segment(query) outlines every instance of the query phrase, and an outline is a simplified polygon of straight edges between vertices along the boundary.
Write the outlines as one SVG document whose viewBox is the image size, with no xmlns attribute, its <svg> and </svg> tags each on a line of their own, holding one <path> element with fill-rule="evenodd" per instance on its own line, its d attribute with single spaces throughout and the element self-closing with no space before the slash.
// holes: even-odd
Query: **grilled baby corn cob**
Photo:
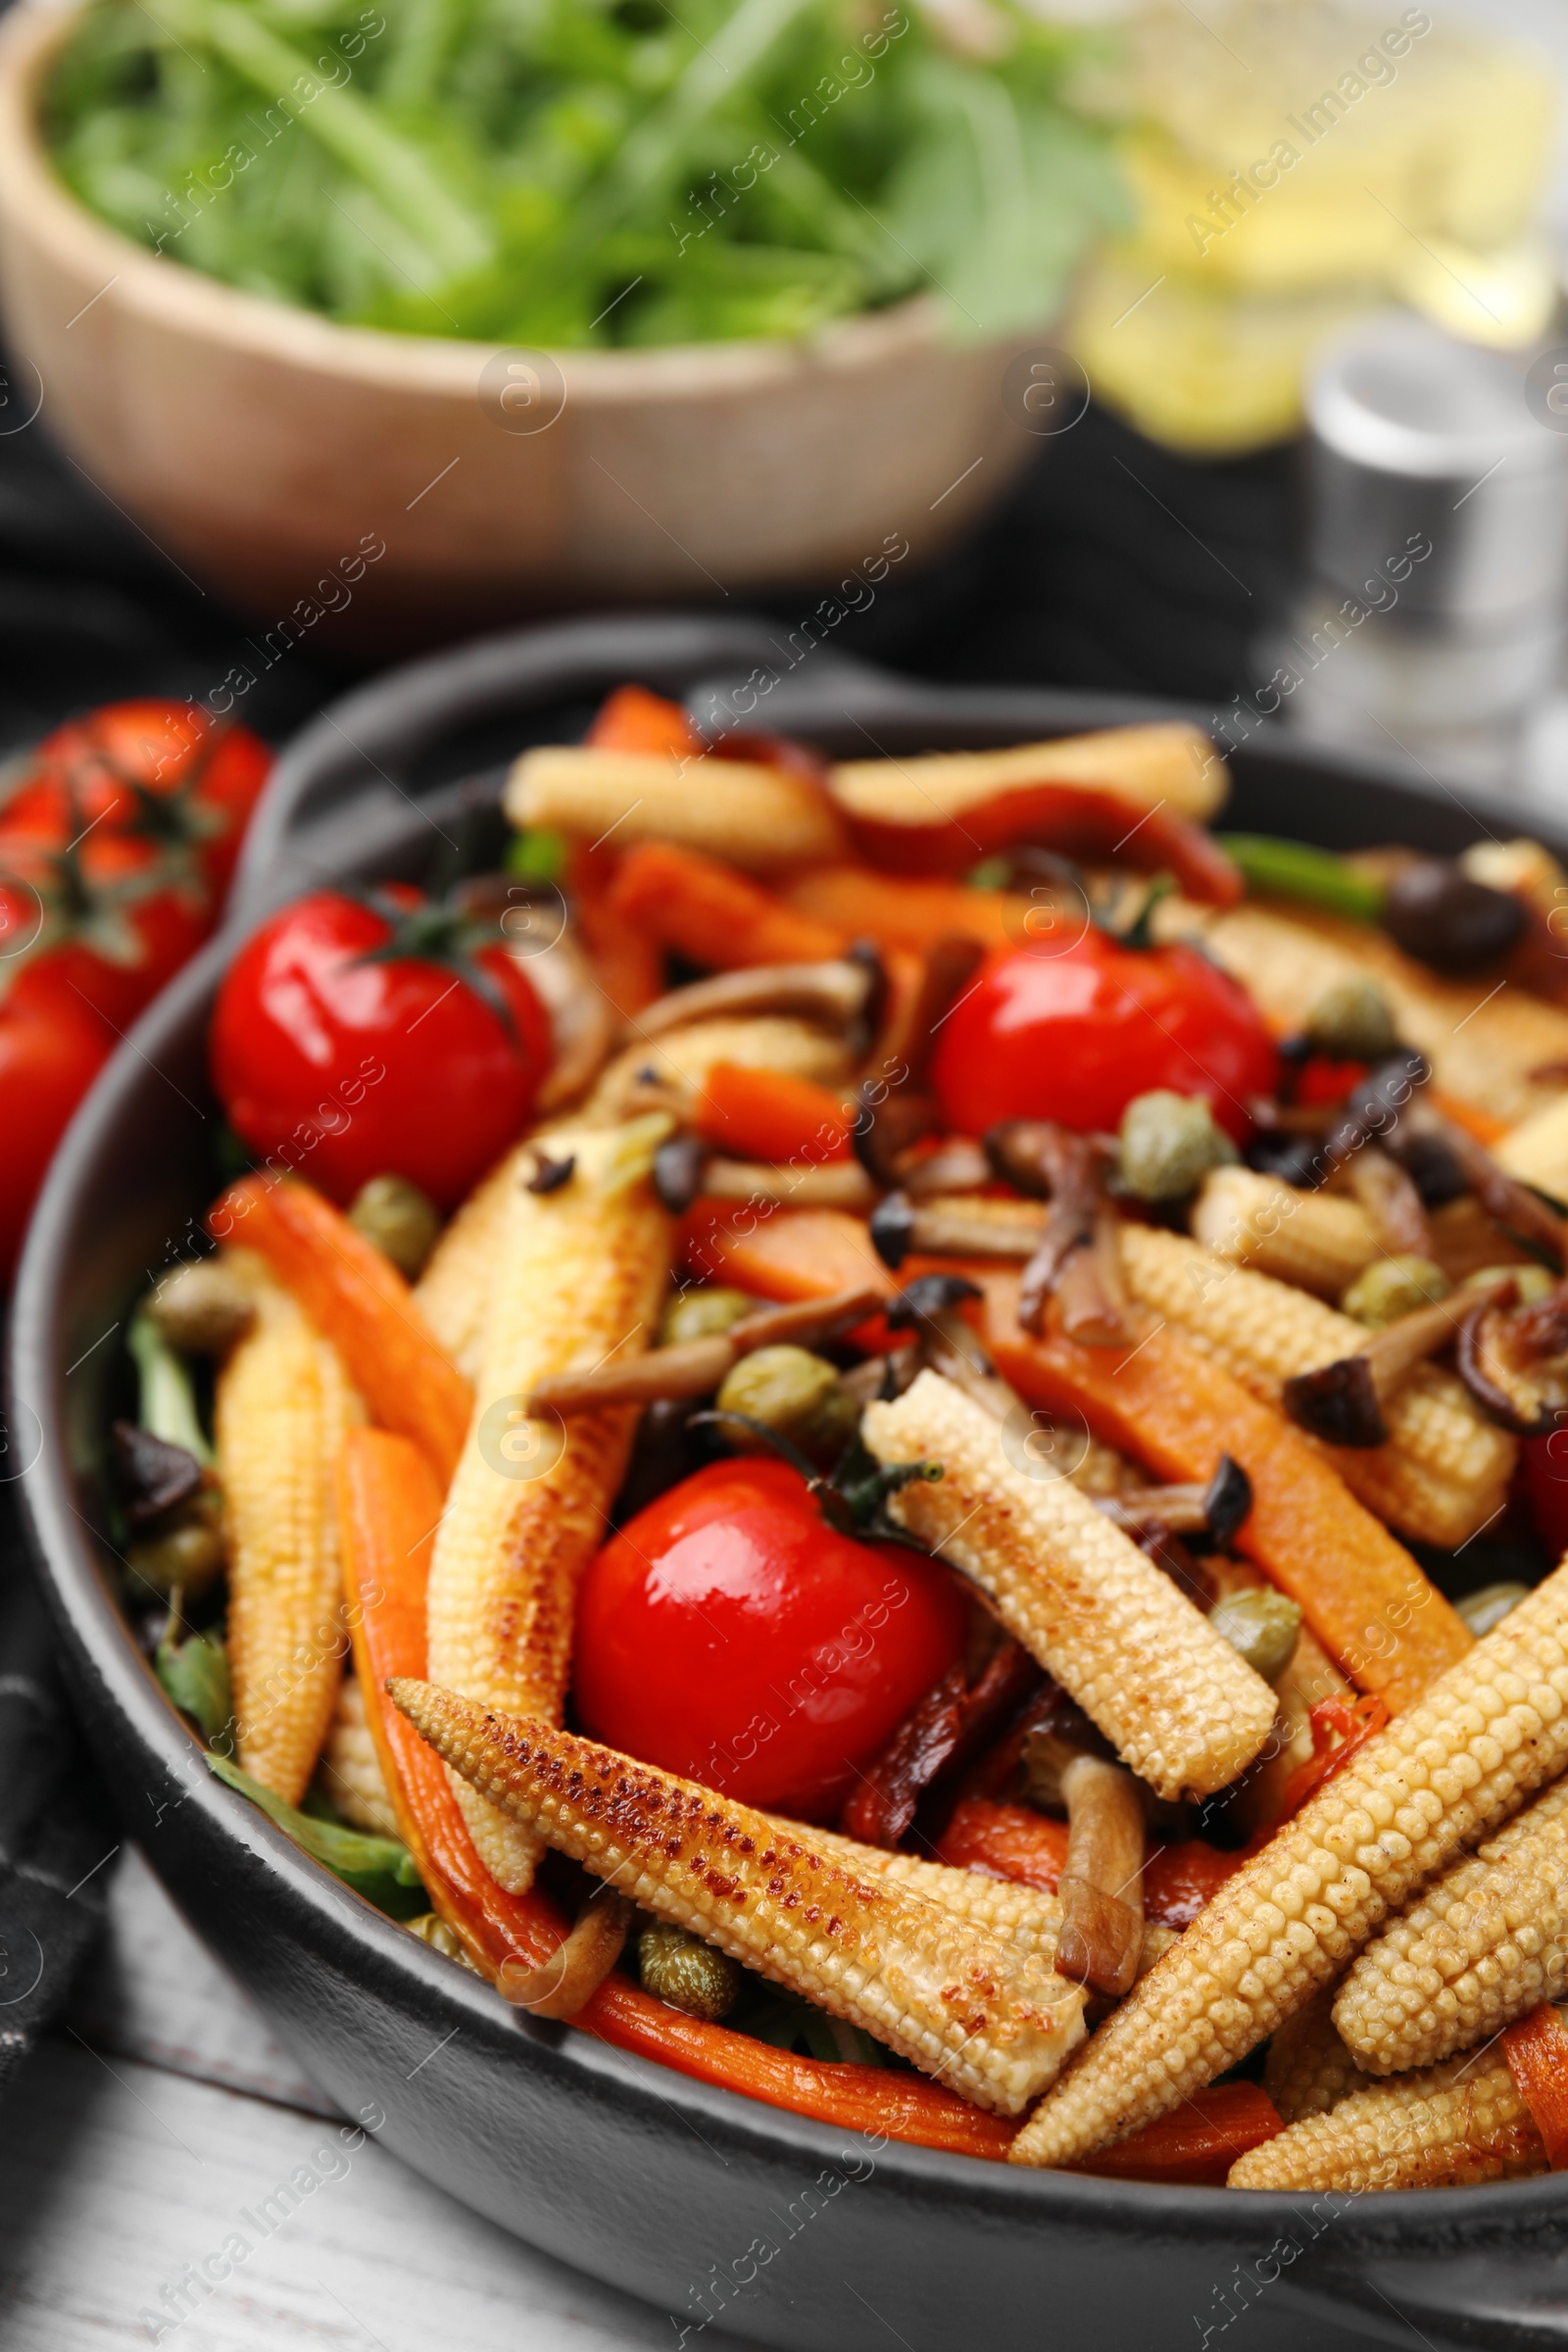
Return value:
<svg viewBox="0 0 1568 2352">
<path fill-rule="evenodd" d="M 367 1717 L 364 1689 L 352 1673 L 339 1684 L 332 1723 L 318 1774 L 325 1795 L 347 1822 L 367 1832 L 398 1838 L 401 1835 Z"/>
<path fill-rule="evenodd" d="M 1127 1287 L 1143 1305 L 1182 1327 L 1191 1341 L 1264 1399 L 1277 1403 L 1285 1379 L 1358 1352 L 1366 1342 L 1366 1328 L 1320 1301 L 1168 1232 L 1129 1223 L 1121 1229 L 1122 1267 Z M 1376 1448 L 1326 1448 L 1347 1484 L 1374 1511 L 1415 1538 L 1452 1547 L 1465 1541 L 1501 1508 L 1517 1455 L 1516 1441 L 1483 1418 L 1455 1376 L 1424 1363 L 1384 1406 L 1391 1442 Z"/>
<path fill-rule="evenodd" d="M 1241 1165 L 1212 1170 L 1194 1204 L 1190 1226 L 1195 1238 L 1218 1255 L 1334 1301 L 1381 1250 L 1372 1220 L 1359 1202 L 1329 1194 L 1307 1192 Z"/>
<path fill-rule="evenodd" d="M 631 1128 L 560 1130 L 541 1140 L 553 1160 L 575 1156 L 575 1173 L 562 1188 L 541 1196 L 513 1183 L 500 1241 L 475 1414 L 434 1544 L 428 1594 L 429 1668 L 453 1690 L 512 1711 L 556 1718 L 565 1690 L 577 1574 L 604 1536 L 606 1514 L 623 1472 L 636 1413 L 623 1407 L 546 1421 L 531 1421 L 523 1406 L 536 1384 L 549 1375 L 594 1366 L 614 1352 L 640 1354 L 651 1343 L 667 1280 L 671 1229 L 646 1182 L 646 1166 L 666 1123 L 656 1118 Z M 537 1840 L 477 1798 L 466 1784 L 457 1788 L 477 1846 L 491 1872 L 509 1892 L 525 1891 L 537 1857 Z"/>
<path fill-rule="evenodd" d="M 1389 1913 L 1568 1764 L 1568 1568 L 1561 1568 L 1352 1758 L 1257 1855 L 1232 1877 L 1173 1949 L 1102 2028 L 1069 2077 L 1032 2119 L 1010 2151 L 1014 2162 L 1067 2165 L 1166 2111 L 1235 2063 L 1333 1979 Z"/>
<path fill-rule="evenodd" d="M 1345 2045 L 1332 2020 L 1333 1990 L 1327 1986 L 1271 2037 L 1262 2083 L 1287 2125 L 1330 2110 L 1344 2097 L 1366 2086 L 1368 2080 Z"/>
<path fill-rule="evenodd" d="M 257 1312 L 250 1332 L 235 1346 L 217 1380 L 215 1429 L 229 1545 L 228 1645 L 239 1765 L 291 1805 L 305 1792 L 332 1718 L 344 1651 L 334 1479 L 345 1428 L 364 1413 L 335 1350 L 314 1330 L 288 1291 L 259 1269 L 250 1276 Z"/>
<path fill-rule="evenodd" d="M 1429 1887 L 1357 1957 L 1340 1992 L 1334 2015 L 1340 2032 L 1366 2071 L 1380 2076 L 1429 2066 L 1491 2035 L 1568 1988 L 1568 1783 L 1559 1783 Z"/>
<path fill-rule="evenodd" d="M 934 1460 L 944 1467 L 941 1481 L 905 1486 L 888 1506 L 902 1525 L 950 1558 L 990 1594 L 1009 1631 L 1060 1681 L 1131 1766 L 1164 1797 L 1210 1792 L 1234 1779 L 1258 1752 L 1274 1721 L 1275 1694 L 1138 1547 L 1064 1477 L 1033 1478 L 1007 1458 L 1005 1428 L 947 1379 L 925 1370 L 898 1401 L 868 1406 L 862 1422 L 863 1441 L 882 1463 Z"/>
<path fill-rule="evenodd" d="M 787 1829 L 706 1788 L 537 1722 L 507 1720 L 432 1685 L 400 1681 L 389 1686 L 396 1702 L 453 1769 L 522 1829 L 571 1856 L 636 1902 L 869 2033 L 984 2108 L 1016 2115 L 1049 2081 L 1082 2034 L 1082 1990 L 1054 1976 L 1041 1961 L 887 1880 L 857 1872 L 811 1831 Z"/>
<path fill-rule="evenodd" d="M 681 1101 L 688 1109 L 696 1103 L 709 1070 L 719 1061 L 773 1071 L 831 1087 L 847 1082 L 851 1063 L 843 1041 L 794 1018 L 767 1015 L 704 1021 L 633 1044 L 612 1059 L 602 1074 L 582 1113 L 585 1124 L 624 1117 L 643 1087 L 653 1085 Z"/>
<path fill-rule="evenodd" d="M 964 810 L 1008 790 L 1054 781 L 1106 790 L 1145 810 L 1159 805 L 1200 822 L 1214 816 L 1224 800 L 1229 780 L 1224 761 L 1206 735 L 1183 722 L 1158 722 L 986 752 L 933 754 L 837 763 L 830 771 L 830 789 L 841 808 L 854 818 L 925 825 L 942 815 L 961 818 Z"/>
<path fill-rule="evenodd" d="M 477 1382 L 483 1366 L 484 1331 L 508 1205 L 513 1190 L 532 1165 L 529 1145 L 515 1146 L 474 1189 L 440 1237 L 413 1296 L 434 1337 L 470 1383 Z"/>
<path fill-rule="evenodd" d="M 1325 2113 L 1311 2113 L 1238 2160 L 1227 2178 L 1232 2187 L 1262 2189 L 1362 2190 L 1458 2185 L 1543 2174 L 1549 2169 L 1544 2144 L 1502 2054 L 1493 2049 L 1361 2088 Z"/>
<path fill-rule="evenodd" d="M 618 848 L 655 840 L 703 852 L 749 871 L 830 861 L 847 855 L 846 835 L 829 799 L 808 780 L 766 766 L 706 756 L 690 759 L 581 746 L 556 746 L 528 750 L 515 761 L 506 785 L 504 808 L 514 825 L 556 829 L 593 843 L 612 831 Z"/>
</svg>

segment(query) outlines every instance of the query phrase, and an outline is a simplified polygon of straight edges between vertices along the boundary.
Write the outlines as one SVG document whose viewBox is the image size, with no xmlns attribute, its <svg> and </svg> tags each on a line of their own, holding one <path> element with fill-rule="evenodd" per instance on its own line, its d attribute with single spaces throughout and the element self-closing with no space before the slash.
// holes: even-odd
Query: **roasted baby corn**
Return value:
<svg viewBox="0 0 1568 2352">
<path fill-rule="evenodd" d="M 1433 2065 L 1488 2037 L 1568 1987 L 1568 1784 L 1559 1783 L 1430 1886 L 1357 1957 L 1334 2008 L 1337 2027 L 1365 2071 L 1380 2076 Z"/>
<path fill-rule="evenodd" d="M 1241 1165 L 1212 1170 L 1194 1204 L 1190 1225 L 1195 1238 L 1215 1253 L 1282 1282 L 1296 1285 L 1334 1301 L 1381 1250 L 1372 1220 L 1359 1202 L 1325 1193 L 1306 1192 Z"/>
<path fill-rule="evenodd" d="M 809 781 L 773 767 L 703 755 L 696 759 L 563 745 L 529 750 L 518 759 L 508 777 L 505 812 L 515 826 L 552 828 L 593 843 L 612 831 L 619 848 L 654 839 L 697 850 L 752 872 L 831 860 L 846 855 L 845 833 L 827 795 Z"/>
<path fill-rule="evenodd" d="M 833 799 L 854 818 L 927 824 L 937 815 L 960 818 L 965 808 L 1018 787 L 1056 781 L 1105 790 L 1146 810 L 1159 804 L 1192 820 L 1214 816 L 1229 787 L 1226 766 L 1207 736 L 1184 722 L 1159 722 L 987 752 L 931 754 L 837 763 L 829 772 Z"/>
<path fill-rule="evenodd" d="M 304 1794 L 331 1722 L 344 1653 L 334 1478 L 344 1431 L 364 1413 L 335 1350 L 314 1330 L 288 1291 L 258 1269 L 251 1276 L 257 1315 L 250 1331 L 234 1348 L 217 1380 L 215 1419 L 218 1464 L 224 1494 L 229 1552 L 227 1639 L 239 1765 L 255 1779 L 292 1805 Z"/>
<path fill-rule="evenodd" d="M 497 1257 L 475 1414 L 434 1546 L 428 1597 L 429 1668 L 453 1690 L 509 1710 L 555 1718 L 565 1694 L 574 1591 L 579 1571 L 605 1534 L 606 1514 L 623 1473 L 636 1414 L 623 1407 L 547 1421 L 529 1420 L 523 1403 L 542 1378 L 644 1350 L 651 1344 L 667 1280 L 671 1230 L 645 1178 L 651 1154 L 667 1124 L 657 1118 L 624 1129 L 561 1129 L 540 1140 L 552 1159 L 575 1158 L 574 1174 L 562 1188 L 540 1196 L 513 1183 Z M 538 1842 L 464 1787 L 458 1790 L 479 1852 L 503 1888 L 517 1894 L 529 1886 Z"/>
<path fill-rule="evenodd" d="M 708 1789 L 534 1721 L 508 1720 L 429 1684 L 395 1682 L 392 1697 L 450 1766 L 521 1830 L 565 1852 L 638 1903 L 875 2036 L 983 2108 L 1016 2115 L 1054 2076 L 1082 2034 L 1082 1994 L 1034 1958 L 891 1882 L 855 1872 L 808 1830 L 790 1831 Z"/>
<path fill-rule="evenodd" d="M 477 1186 L 445 1228 L 413 1294 L 428 1327 L 451 1359 L 470 1382 L 477 1382 L 483 1365 L 484 1329 L 500 1249 L 500 1238 L 511 1194 L 530 1165 L 530 1146 L 516 1145 Z"/>
<path fill-rule="evenodd" d="M 1236 1777 L 1261 1748 L 1275 1718 L 1274 1693 L 1137 1546 L 1064 1477 L 1032 1477 L 1007 1457 L 1005 1429 L 952 1383 L 926 1370 L 896 1403 L 872 1403 L 862 1419 L 862 1440 L 881 1462 L 939 1461 L 944 1477 L 906 1486 L 889 1503 L 900 1524 L 951 1559 L 990 1594 L 1009 1631 L 1058 1679 L 1129 1764 L 1163 1797 L 1211 1792 Z"/>
<path fill-rule="evenodd" d="M 1568 1763 L 1568 1568 L 1559 1569 L 1331 1780 L 1256 1857 L 1243 1866 L 1095 2037 L 1071 2075 L 1031 2120 L 1011 2151 L 1014 2162 L 1067 2165 L 1159 2115 L 1233 2065 L 1331 1981 L 1393 1910 Z"/>
<path fill-rule="evenodd" d="M 320 1760 L 319 1777 L 325 1795 L 347 1822 L 367 1832 L 397 1838 L 400 1832 L 368 1719 L 363 1687 L 352 1673 L 339 1684 L 332 1723 Z"/>
<path fill-rule="evenodd" d="M 1332 2020 L 1334 1990 L 1327 1986 L 1272 2035 L 1263 2073 L 1263 2085 L 1288 2126 L 1307 2116 L 1326 2113 L 1350 2092 L 1366 2087 L 1368 2080 L 1345 2045 Z"/>
<path fill-rule="evenodd" d="M 1544 2174 L 1548 2168 L 1544 2146 L 1501 2052 L 1488 2050 L 1414 2074 L 1369 2084 L 1343 2099 L 1327 2113 L 1309 2113 L 1272 2139 L 1240 2158 L 1227 2177 L 1231 2187 L 1283 2190 L 1364 2190 L 1459 2185 Z"/>
<path fill-rule="evenodd" d="M 1193 1343 L 1268 1402 L 1278 1402 L 1285 1379 L 1356 1353 L 1365 1344 L 1366 1328 L 1318 1300 L 1168 1232 L 1127 1223 L 1120 1234 L 1126 1287 L 1142 1304 L 1180 1326 Z M 1483 1417 L 1454 1375 L 1423 1363 L 1384 1407 L 1391 1442 L 1374 1448 L 1328 1448 L 1330 1457 L 1351 1490 L 1379 1515 L 1418 1539 L 1452 1547 L 1465 1541 L 1501 1508 L 1517 1457 L 1516 1442 Z"/>
</svg>

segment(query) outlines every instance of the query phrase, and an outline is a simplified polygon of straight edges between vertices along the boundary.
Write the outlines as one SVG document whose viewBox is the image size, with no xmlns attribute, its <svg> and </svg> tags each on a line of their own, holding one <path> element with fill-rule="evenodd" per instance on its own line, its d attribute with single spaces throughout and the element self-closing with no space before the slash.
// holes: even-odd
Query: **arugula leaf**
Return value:
<svg viewBox="0 0 1568 2352">
<path fill-rule="evenodd" d="M 258 1807 L 311 1856 L 392 1917 L 404 1920 L 429 1910 L 429 1901 L 408 1849 L 396 1839 L 365 1834 L 308 1814 L 288 1804 L 255 1781 L 227 1758 L 211 1752 L 206 1759 L 216 1776 Z"/>
<path fill-rule="evenodd" d="M 223 1638 L 215 1631 L 196 1634 L 181 1642 L 176 1639 L 179 1620 L 173 1613 L 156 1653 L 155 1666 L 161 1686 L 173 1704 L 194 1721 L 210 1743 L 220 1739 L 230 1723 L 232 1708 L 229 1667 Z"/>
<path fill-rule="evenodd" d="M 183 1447 L 207 1468 L 215 1467 L 216 1455 L 200 1424 L 191 1376 L 182 1358 L 171 1348 L 148 1317 L 138 1314 L 130 1324 L 125 1343 L 136 1364 L 139 1378 L 139 1418 L 141 1425 L 166 1443 Z"/>
</svg>

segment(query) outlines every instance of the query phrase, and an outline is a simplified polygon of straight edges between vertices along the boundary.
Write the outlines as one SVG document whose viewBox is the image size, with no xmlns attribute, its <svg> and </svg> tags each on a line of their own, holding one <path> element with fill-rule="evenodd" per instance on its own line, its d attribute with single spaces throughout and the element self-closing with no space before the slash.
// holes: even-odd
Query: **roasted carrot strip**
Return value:
<svg viewBox="0 0 1568 2352">
<path fill-rule="evenodd" d="M 276 1182 L 255 1175 L 231 1187 L 209 1213 L 209 1229 L 216 1239 L 253 1248 L 266 1257 L 319 1333 L 334 1345 L 375 1421 L 424 1446 L 443 1485 L 449 1482 L 464 1446 L 473 1403 L 470 1386 L 442 1350 L 420 1316 L 407 1282 L 384 1254 L 365 1239 L 318 1192 L 299 1181 Z"/>
<path fill-rule="evenodd" d="M 1036 1887 L 1048 1893 L 1056 1890 L 1066 1855 L 1068 1835 L 1066 1823 L 1020 1806 L 970 1797 L 956 1806 L 934 1850 L 937 1859 L 951 1865 Z M 1152 1924 L 1182 1930 L 1191 1922 L 1248 1857 L 1242 1852 L 1225 1852 L 1194 1838 L 1152 1850 L 1145 1863 L 1142 1880 L 1145 1915 Z"/>
<path fill-rule="evenodd" d="M 585 843 L 573 842 L 564 875 L 568 896 L 597 985 L 611 1007 L 628 1020 L 664 991 L 663 959 L 659 944 L 618 915 L 609 894 L 619 860 L 614 849 L 596 849 Z"/>
<path fill-rule="evenodd" d="M 1037 1341 L 1017 1323 L 1017 1277 L 992 1274 L 986 1278 L 982 1329 L 998 1369 L 1033 1405 L 1080 1412 L 1094 1432 L 1173 1482 L 1206 1479 L 1227 1451 L 1246 1471 L 1252 1487 L 1253 1505 L 1237 1538 L 1239 1547 L 1301 1607 L 1314 1634 L 1360 1689 L 1381 1694 L 1394 1713 L 1413 1701 L 1437 1675 L 1468 1651 L 1472 1641 L 1457 1614 L 1385 1527 L 1367 1511 L 1293 1425 L 1163 1325 L 1127 1351 L 1079 1346 L 1051 1328 Z"/>
<path fill-rule="evenodd" d="M 1557 2007 L 1545 2000 L 1527 2016 L 1510 2025 L 1501 2035 L 1501 2045 L 1516 2085 L 1543 2139 L 1550 2167 L 1554 2172 L 1568 2167 L 1568 2030 Z"/>
<path fill-rule="evenodd" d="M 1461 1127 L 1489 1150 L 1509 1131 L 1509 1123 L 1477 1106 L 1433 1087 L 1427 1090 L 1427 1099 L 1433 1107 Z"/>
<path fill-rule="evenodd" d="M 969 889 L 951 881 L 895 878 L 863 866 L 821 866 L 799 876 L 785 887 L 783 896 L 802 916 L 831 928 L 843 936 L 871 937 L 880 948 L 922 954 L 945 936 L 968 936 L 993 949 L 1028 946 L 1034 934 L 1027 926 L 1045 919 L 1026 895 Z"/>
<path fill-rule="evenodd" d="M 706 969 L 724 970 L 765 964 L 819 960 L 839 956 L 852 935 L 798 911 L 718 859 L 665 843 L 649 841 L 632 849 L 622 861 L 606 903 L 619 919 Z"/>
<path fill-rule="evenodd" d="M 1336 1694 L 1312 1705 L 1308 1717 L 1314 1752 L 1289 1777 L 1282 1794 L 1281 1819 L 1293 1816 L 1308 1798 L 1348 1764 L 1356 1751 L 1387 1725 L 1390 1710 L 1383 1698 L 1371 1694 L 1353 1702 Z M 1337 1746 L 1331 1742 L 1331 1733 L 1339 1736 Z"/>
<path fill-rule="evenodd" d="M 518 1898 L 505 1894 L 481 1863 L 440 1760 L 385 1697 L 388 1678 L 423 1676 L 425 1665 L 424 1607 L 432 1527 L 442 1499 L 419 1448 L 385 1432 L 358 1431 L 344 1450 L 339 1487 L 348 1610 L 367 1712 L 403 1836 L 433 1902 L 482 1972 L 492 1980 L 509 1957 L 534 1966 L 560 1944 L 566 1923 L 537 1888 Z M 854 2064 L 823 2065 L 683 2015 L 649 1996 L 617 1974 L 608 1979 L 572 2023 L 603 2040 L 717 2086 L 840 2127 L 997 2161 L 1004 2159 L 1016 2127 L 923 2080 Z"/>
<path fill-rule="evenodd" d="M 1284 2123 L 1267 2092 L 1255 2083 L 1242 2082 L 1201 2088 L 1177 2111 L 1157 2119 L 1135 2133 L 1070 2169 L 1099 2177 L 1147 2180 L 1171 2184 L 1224 2186 L 1232 2163 L 1284 2131 Z"/>
<path fill-rule="evenodd" d="M 799 1160 L 805 1166 L 850 1156 L 850 1119 L 839 1097 L 829 1089 L 793 1075 L 719 1061 L 709 1069 L 697 1101 L 696 1123 L 704 1138 L 738 1158 L 783 1165 Z"/>
<path fill-rule="evenodd" d="M 594 748 L 632 752 L 698 756 L 705 746 L 692 728 L 682 706 L 635 685 L 625 685 L 612 691 L 599 710 L 583 740 Z"/>
</svg>

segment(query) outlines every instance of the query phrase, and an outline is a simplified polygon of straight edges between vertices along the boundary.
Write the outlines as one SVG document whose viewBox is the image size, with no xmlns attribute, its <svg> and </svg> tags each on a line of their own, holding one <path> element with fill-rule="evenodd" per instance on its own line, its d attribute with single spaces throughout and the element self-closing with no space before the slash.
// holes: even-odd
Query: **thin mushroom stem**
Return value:
<svg viewBox="0 0 1568 2352">
<path fill-rule="evenodd" d="M 1301 1426 L 1331 1445 L 1367 1448 L 1387 1444 L 1390 1434 L 1383 1408 L 1418 1366 L 1455 1339 L 1475 1306 L 1478 1288 L 1484 1299 L 1513 1278 L 1503 1273 L 1492 1285 L 1470 1286 L 1446 1299 L 1413 1311 L 1371 1335 L 1358 1352 L 1285 1381 L 1282 1396 L 1285 1410 Z"/>
<path fill-rule="evenodd" d="M 1146 1825 L 1145 1802 L 1138 1780 L 1125 1766 L 1089 1752 L 1073 1751 L 1063 1740 L 1036 1737 L 1031 1752 L 1037 1779 L 1044 1752 L 1058 1769 L 1059 1799 L 1068 1816 L 1068 1846 L 1058 1888 L 1064 1911 L 1057 1954 L 1058 1973 L 1114 1998 L 1126 1993 L 1136 1980 L 1143 1939 L 1143 1869 Z"/>
<path fill-rule="evenodd" d="M 746 1162 L 716 1156 L 709 1160 L 701 1180 L 701 1190 L 714 1199 L 752 1200 L 783 1205 L 838 1207 L 854 1213 L 865 1213 L 877 1199 L 875 1187 L 858 1162 L 841 1160 L 808 1167 Z"/>
<path fill-rule="evenodd" d="M 897 1270 L 911 1251 L 934 1256 L 977 1257 L 1018 1261 L 1033 1257 L 1046 1227 L 1040 1211 L 1028 1203 L 954 1197 L 918 1202 L 898 1191 L 880 1202 L 870 1221 L 870 1237 L 884 1263 Z"/>
<path fill-rule="evenodd" d="M 1096 1211 L 1090 1240 L 1067 1259 L 1056 1286 L 1065 1336 L 1092 1345 L 1117 1345 L 1126 1335 L 1127 1297 L 1122 1277 L 1118 1237 L 1120 1219 L 1103 1200 Z"/>
<path fill-rule="evenodd" d="M 763 1347 L 811 1344 L 833 1339 L 876 1312 L 882 1294 L 869 1287 L 748 1314 L 721 1334 L 652 1350 L 640 1356 L 579 1372 L 567 1372 L 539 1383 L 528 1400 L 529 1412 L 570 1414 L 616 1404 L 644 1404 L 666 1398 L 696 1398 L 712 1394 L 739 1358 Z"/>
<path fill-rule="evenodd" d="M 638 1013 L 627 1033 L 645 1040 L 703 1020 L 749 1015 L 782 1014 L 814 1019 L 828 1026 L 846 1028 L 864 1018 L 880 987 L 880 968 L 870 956 L 758 966 L 714 975 L 668 992 Z"/>
<path fill-rule="evenodd" d="M 1345 1175 L 1352 1193 L 1371 1219 L 1380 1246 L 1392 1254 L 1433 1258 L 1433 1241 L 1429 1219 L 1417 1189 L 1408 1174 L 1380 1147 L 1370 1144 L 1348 1161 Z"/>
<path fill-rule="evenodd" d="M 497 1987 L 510 2003 L 540 2019 L 566 2020 L 577 2014 L 610 1975 L 621 1954 L 630 1929 L 634 1908 L 632 1901 L 601 1882 L 562 1943 L 540 1964 L 530 1969 L 514 1958 L 505 1962 L 497 1975 Z"/>
</svg>

